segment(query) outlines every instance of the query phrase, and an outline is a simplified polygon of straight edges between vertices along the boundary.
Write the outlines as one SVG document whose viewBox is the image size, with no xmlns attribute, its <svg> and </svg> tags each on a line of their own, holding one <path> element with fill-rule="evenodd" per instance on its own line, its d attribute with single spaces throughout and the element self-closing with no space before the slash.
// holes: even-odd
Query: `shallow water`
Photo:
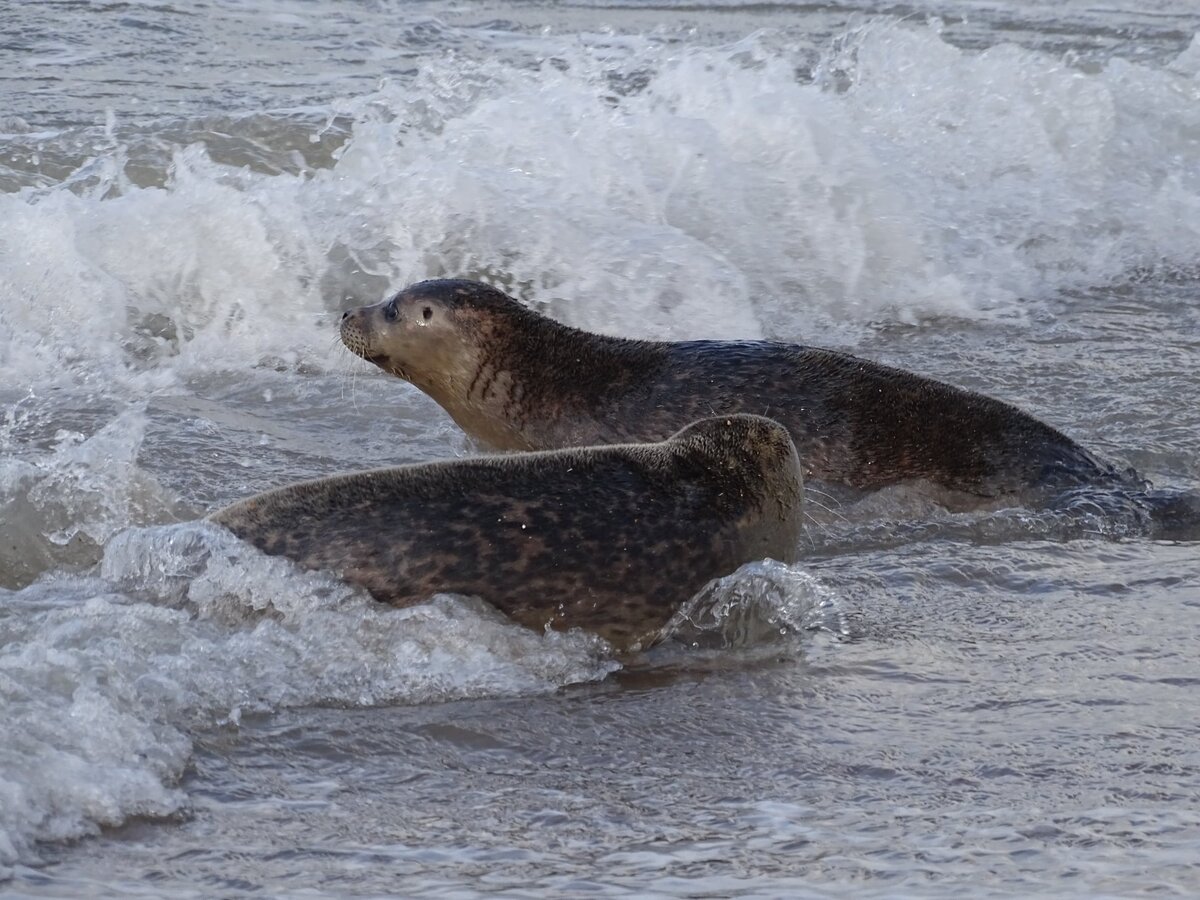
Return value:
<svg viewBox="0 0 1200 900">
<path fill-rule="evenodd" d="M 599 331 L 651 337 L 773 337 L 837 347 L 1009 399 L 1167 489 L 1200 490 L 1200 278 L 1200 46 L 1192 3 L 964 2 L 773 4 L 275 3 L 33 3 L 10 9 L 0 64 L 0 398 L 0 892 L 14 896 L 411 895 L 882 896 L 1195 894 L 1200 888 L 1200 730 L 1194 715 L 1200 645 L 1200 557 L 1195 540 L 1162 540 L 1112 511 L 946 510 L 928 490 L 906 486 L 857 500 L 813 491 L 802 564 L 751 566 L 722 584 L 661 649 L 620 662 L 588 635 L 535 635 L 455 597 L 405 611 L 384 610 L 335 580 L 267 559 L 194 519 L 225 502 L 302 476 L 475 452 L 429 399 L 348 356 L 333 336 L 339 312 L 423 276 L 485 276 L 555 317 Z"/>
</svg>

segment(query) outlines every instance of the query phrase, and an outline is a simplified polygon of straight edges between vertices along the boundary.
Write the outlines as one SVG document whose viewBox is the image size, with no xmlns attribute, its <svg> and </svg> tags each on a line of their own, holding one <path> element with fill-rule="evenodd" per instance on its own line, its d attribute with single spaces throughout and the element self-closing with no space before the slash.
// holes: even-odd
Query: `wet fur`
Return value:
<svg viewBox="0 0 1200 900">
<path fill-rule="evenodd" d="M 413 465 L 331 477 L 285 487 L 235 504 L 209 517 L 269 554 L 285 556 L 307 568 L 333 570 L 385 603 L 408 607 L 440 591 L 478 596 L 526 627 L 588 628 L 621 650 L 650 643 L 678 608 L 710 580 L 732 572 L 743 563 L 767 557 L 791 561 L 799 542 L 802 490 L 799 461 L 784 428 L 766 419 L 739 416 L 702 421 L 663 443 L 576 449 Z"/>
<path fill-rule="evenodd" d="M 533 312 L 494 288 L 470 281 L 441 280 L 414 284 L 391 300 L 402 311 L 394 324 L 383 320 L 384 303 L 346 313 L 341 332 L 346 347 L 429 392 L 471 436 L 497 449 L 542 449 L 602 443 L 659 440 L 702 415 L 748 413 L 770 416 L 788 427 L 810 478 L 860 489 L 875 489 L 898 482 L 922 480 L 984 498 L 1034 490 L 1052 491 L 1116 479 L 1118 474 L 1062 433 L 1007 403 L 895 368 L 825 349 L 765 341 L 648 342 L 601 336 L 574 329 Z M 410 326 L 412 312 L 432 303 L 446 316 L 454 349 L 435 356 L 420 329 Z M 460 377 L 439 380 L 448 366 L 462 369 Z"/>
</svg>

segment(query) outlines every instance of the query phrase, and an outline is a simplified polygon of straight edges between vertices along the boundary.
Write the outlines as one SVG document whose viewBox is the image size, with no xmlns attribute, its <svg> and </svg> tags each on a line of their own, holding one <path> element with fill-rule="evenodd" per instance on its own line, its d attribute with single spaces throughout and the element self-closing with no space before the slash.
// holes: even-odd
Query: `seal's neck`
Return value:
<svg viewBox="0 0 1200 900">
<path fill-rule="evenodd" d="M 551 385 L 555 394 L 590 401 L 601 400 L 632 384 L 657 354 L 660 344 L 590 333 L 528 311 L 528 318 L 517 328 L 510 329 L 506 339 L 508 350 L 507 358 L 520 363 L 513 374 L 525 381 L 529 375 L 535 376 L 537 385 Z"/>
<path fill-rule="evenodd" d="M 608 429 L 597 428 L 596 416 L 641 382 L 657 357 L 666 354 L 661 345 L 587 333 L 522 308 L 502 319 L 483 320 L 478 334 L 465 344 L 452 364 L 438 368 L 439 384 L 417 384 L 445 408 L 464 431 L 498 449 L 542 449 L 588 442 Z"/>
</svg>

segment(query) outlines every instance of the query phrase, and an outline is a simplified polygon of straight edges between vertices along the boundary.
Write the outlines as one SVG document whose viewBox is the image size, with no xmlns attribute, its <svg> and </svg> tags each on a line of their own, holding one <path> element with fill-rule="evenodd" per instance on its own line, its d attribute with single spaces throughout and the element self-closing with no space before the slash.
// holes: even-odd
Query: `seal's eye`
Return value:
<svg viewBox="0 0 1200 900">
<path fill-rule="evenodd" d="M 384 316 L 387 321 L 395 321 L 398 313 L 396 300 L 394 299 L 384 306 Z"/>
<path fill-rule="evenodd" d="M 425 306 L 423 309 L 423 319 L 427 322 L 432 318 L 433 312 L 431 307 Z"/>
</svg>

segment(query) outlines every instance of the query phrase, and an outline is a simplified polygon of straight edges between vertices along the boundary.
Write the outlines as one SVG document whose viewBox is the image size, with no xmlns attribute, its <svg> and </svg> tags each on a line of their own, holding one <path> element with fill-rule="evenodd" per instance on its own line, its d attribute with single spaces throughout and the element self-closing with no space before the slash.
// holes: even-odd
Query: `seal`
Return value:
<svg viewBox="0 0 1200 900">
<path fill-rule="evenodd" d="M 603 336 L 578 330 L 536 313 L 491 286 L 465 280 L 434 280 L 414 284 L 382 303 L 345 312 L 340 335 L 347 349 L 428 393 L 471 436 L 494 450 L 535 450 L 579 445 L 659 440 L 700 416 L 745 413 L 771 416 L 789 429 L 810 479 L 860 489 L 875 489 L 899 482 L 923 480 L 977 497 L 996 497 L 1048 487 L 1055 491 L 1114 478 L 1115 472 L 1061 432 L 1007 403 L 903 370 L 826 349 L 769 341 L 650 342 Z"/>
<path fill-rule="evenodd" d="M 583 628 L 596 633 L 621 652 L 651 645 L 674 613 L 710 581 L 758 559 L 795 560 L 801 527 L 802 479 L 798 456 L 785 428 L 763 417 L 734 416 L 703 419 L 659 443 L 579 448 L 419 464 L 328 477 L 284 487 L 235 503 L 208 518 L 268 554 L 288 557 L 305 568 L 332 570 L 386 604 L 409 607 L 441 591 L 478 597 L 528 628 Z"/>
</svg>

